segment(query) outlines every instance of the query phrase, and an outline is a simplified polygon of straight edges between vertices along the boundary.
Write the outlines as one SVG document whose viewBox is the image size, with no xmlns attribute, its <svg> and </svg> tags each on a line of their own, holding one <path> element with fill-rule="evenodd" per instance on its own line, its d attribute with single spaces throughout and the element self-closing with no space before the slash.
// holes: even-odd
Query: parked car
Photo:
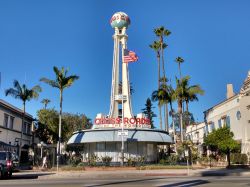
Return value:
<svg viewBox="0 0 250 187">
<path fill-rule="evenodd" d="M 13 170 L 14 168 L 13 169 L 12 153 L 7 151 L 0 151 L 0 159 L 1 171 L 1 175 L 2 179 L 4 177 L 11 177 L 12 175 Z"/>
</svg>

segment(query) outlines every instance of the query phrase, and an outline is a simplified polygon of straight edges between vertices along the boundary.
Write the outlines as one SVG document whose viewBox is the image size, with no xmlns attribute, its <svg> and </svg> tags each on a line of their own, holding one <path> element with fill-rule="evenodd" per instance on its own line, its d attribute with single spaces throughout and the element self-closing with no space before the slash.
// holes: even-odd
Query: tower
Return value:
<svg viewBox="0 0 250 187">
<path fill-rule="evenodd" d="M 114 41 L 113 60 L 112 80 L 111 91 L 109 118 L 116 118 L 120 116 L 119 110 L 123 112 L 123 117 L 129 118 L 133 118 L 131 103 L 131 99 L 129 79 L 128 65 L 127 63 L 123 63 L 124 49 L 127 49 L 127 42 L 128 36 L 126 33 L 126 31 L 130 23 L 130 19 L 127 14 L 126 14 L 122 12 L 116 12 L 112 17 L 110 21 L 112 28 L 114 28 L 115 32 L 113 36 Z M 120 68 L 120 53 L 122 58 L 121 67 L 121 85 L 120 82 L 120 76 L 119 72 Z"/>
<path fill-rule="evenodd" d="M 130 19 L 127 14 L 121 12 L 117 12 L 111 17 L 110 23 L 115 32 L 114 33 L 113 38 L 114 42 L 113 57 L 112 82 L 111 87 L 110 108 L 108 116 L 100 113 L 96 116 L 93 128 L 150 128 L 150 120 L 146 118 L 144 114 L 141 113 L 134 116 L 132 111 L 131 98 L 129 77 L 128 64 L 124 62 L 124 56 L 126 57 L 126 61 L 131 62 L 135 60 L 131 56 L 135 57 L 130 53 L 135 53 L 127 50 L 127 42 L 128 36 L 125 32 L 130 24 Z"/>
</svg>

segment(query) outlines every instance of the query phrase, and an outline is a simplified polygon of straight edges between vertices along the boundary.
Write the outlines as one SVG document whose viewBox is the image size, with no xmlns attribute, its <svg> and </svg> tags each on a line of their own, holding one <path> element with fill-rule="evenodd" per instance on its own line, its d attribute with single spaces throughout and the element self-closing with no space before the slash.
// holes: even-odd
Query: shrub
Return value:
<svg viewBox="0 0 250 187">
<path fill-rule="evenodd" d="M 99 161 L 99 157 L 97 155 L 93 154 L 92 154 L 88 160 L 88 165 L 91 166 L 96 166 L 98 161 Z"/>
<path fill-rule="evenodd" d="M 174 155 L 171 155 L 167 157 L 165 161 L 166 164 L 171 165 L 176 165 L 176 164 L 178 160 L 178 156 Z"/>
<path fill-rule="evenodd" d="M 134 157 L 128 157 L 130 158 L 126 158 L 127 162 L 128 167 L 129 166 L 134 166 L 132 167 L 136 166 L 136 158 Z"/>
<path fill-rule="evenodd" d="M 102 157 L 101 156 L 102 161 L 105 166 L 110 166 L 110 163 L 112 159 L 112 157 L 106 156 Z"/>
<path fill-rule="evenodd" d="M 244 165 L 248 163 L 248 158 L 246 154 L 236 153 L 231 153 L 230 158 L 231 156 L 231 162 L 234 164 L 244 164 Z"/>
<path fill-rule="evenodd" d="M 69 163 L 74 167 L 76 167 L 81 161 L 81 157 L 79 156 L 74 156 L 69 159 Z"/>
</svg>

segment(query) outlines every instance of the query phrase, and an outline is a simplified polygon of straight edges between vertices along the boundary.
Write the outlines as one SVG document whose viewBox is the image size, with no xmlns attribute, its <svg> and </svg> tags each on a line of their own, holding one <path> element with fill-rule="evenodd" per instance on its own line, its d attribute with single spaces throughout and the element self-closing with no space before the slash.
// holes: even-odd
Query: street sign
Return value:
<svg viewBox="0 0 250 187">
<path fill-rule="evenodd" d="M 118 130 L 118 136 L 128 136 L 128 130 L 125 130 L 121 131 L 123 130 Z"/>
</svg>

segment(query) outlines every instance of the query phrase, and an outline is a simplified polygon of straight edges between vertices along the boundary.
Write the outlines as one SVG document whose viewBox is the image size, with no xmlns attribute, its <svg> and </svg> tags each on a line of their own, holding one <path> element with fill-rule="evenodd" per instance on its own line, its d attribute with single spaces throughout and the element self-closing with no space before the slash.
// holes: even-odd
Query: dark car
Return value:
<svg viewBox="0 0 250 187">
<path fill-rule="evenodd" d="M 10 177 L 12 176 L 13 168 L 12 153 L 7 151 L 0 151 L 0 163 L 1 171 L 1 175 L 2 179 L 4 177 Z"/>
</svg>

